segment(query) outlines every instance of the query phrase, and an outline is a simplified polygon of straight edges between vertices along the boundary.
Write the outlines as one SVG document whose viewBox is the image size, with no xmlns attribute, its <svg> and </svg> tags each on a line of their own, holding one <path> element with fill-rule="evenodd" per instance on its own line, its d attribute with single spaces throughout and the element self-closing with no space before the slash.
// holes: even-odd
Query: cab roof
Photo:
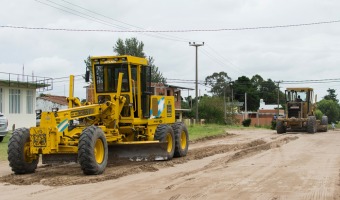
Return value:
<svg viewBox="0 0 340 200">
<path fill-rule="evenodd" d="M 119 56 L 92 56 L 91 58 L 91 62 L 96 62 L 96 64 L 106 64 L 117 63 L 121 63 L 125 62 L 137 64 L 144 65 L 148 65 L 148 62 L 146 58 L 133 56 L 127 55 L 121 55 Z"/>
<path fill-rule="evenodd" d="M 299 87 L 295 88 L 286 88 L 287 91 L 295 91 L 300 92 L 313 91 L 313 88 L 305 87 Z"/>
</svg>

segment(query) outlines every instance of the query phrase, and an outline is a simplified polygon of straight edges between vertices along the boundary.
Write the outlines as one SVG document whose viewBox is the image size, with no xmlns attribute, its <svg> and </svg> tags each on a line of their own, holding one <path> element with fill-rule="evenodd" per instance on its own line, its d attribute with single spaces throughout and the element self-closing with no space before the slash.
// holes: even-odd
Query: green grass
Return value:
<svg viewBox="0 0 340 200">
<path fill-rule="evenodd" d="M 188 128 L 189 136 L 190 141 L 195 140 L 209 136 L 212 136 L 224 134 L 229 130 L 236 130 L 253 129 L 256 127 L 244 127 L 241 125 L 238 126 L 236 125 L 231 126 L 227 125 L 207 124 L 203 125 L 198 125 L 186 127 Z"/>
<path fill-rule="evenodd" d="M 11 133 L 8 133 L 0 144 L 0 161 L 8 160 L 7 159 L 7 155 L 8 141 L 11 135 Z"/>
</svg>

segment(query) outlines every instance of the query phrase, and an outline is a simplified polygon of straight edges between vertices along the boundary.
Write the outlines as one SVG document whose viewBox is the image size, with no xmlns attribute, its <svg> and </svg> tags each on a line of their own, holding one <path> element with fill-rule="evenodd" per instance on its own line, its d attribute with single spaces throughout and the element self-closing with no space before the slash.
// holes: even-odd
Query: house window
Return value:
<svg viewBox="0 0 340 200">
<path fill-rule="evenodd" d="M 20 90 L 18 89 L 10 89 L 9 92 L 9 113 L 20 113 Z"/>
<path fill-rule="evenodd" d="M 26 93 L 26 113 L 29 114 L 33 114 L 33 91 L 31 90 L 27 90 Z"/>
<path fill-rule="evenodd" d="M 2 96 L 2 88 L 0 88 L 0 112 L 3 112 L 3 104 L 2 101 L 3 103 Z"/>
</svg>

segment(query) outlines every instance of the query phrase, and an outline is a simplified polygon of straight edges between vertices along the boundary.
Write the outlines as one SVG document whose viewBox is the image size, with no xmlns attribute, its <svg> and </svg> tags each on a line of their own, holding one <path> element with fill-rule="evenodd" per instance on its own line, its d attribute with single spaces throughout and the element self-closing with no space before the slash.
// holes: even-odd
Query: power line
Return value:
<svg viewBox="0 0 340 200">
<path fill-rule="evenodd" d="M 236 28 L 230 28 L 208 29 L 198 29 L 166 30 L 121 30 L 99 29 L 85 29 L 63 28 L 57 28 L 35 27 L 20 26 L 4 25 L 0 25 L 0 28 L 25 29 L 30 30 L 37 30 L 58 31 L 80 32 L 106 32 L 137 33 L 172 33 L 177 32 L 181 33 L 188 32 L 211 32 L 232 31 L 237 31 L 254 30 L 269 29 L 284 28 L 297 27 L 308 26 L 319 25 L 328 24 L 339 23 L 340 21 L 340 20 L 333 20 L 331 21 L 325 21 L 308 23 L 296 24 L 281 25 L 267 26 L 248 27 Z M 73 14 L 75 13 L 70 13 Z"/>
<path fill-rule="evenodd" d="M 82 18 L 96 22 L 104 25 L 113 27 L 127 31 L 131 30 L 130 28 L 115 24 L 112 23 L 101 19 L 92 15 L 82 12 L 76 10 L 60 4 L 54 2 L 50 0 L 44 0 L 51 3 L 51 4 L 37 0 L 35 0 L 35 1 L 45 5 L 62 11 Z M 156 33 L 159 35 L 154 35 L 154 34 L 139 32 L 142 34 L 153 37 L 161 39 L 165 39 L 175 41 L 183 42 L 187 42 L 187 40 L 183 39 L 179 40 L 176 36 L 176 40 L 174 36 L 164 35 L 166 34 Z M 108 19 L 115 21 L 118 21 L 111 18 L 106 16 L 89 10 L 75 4 L 71 3 L 69 4 L 74 5 L 82 9 L 100 16 L 103 16 Z M 141 29 L 140 27 L 129 25 L 139 29 Z M 55 5 L 51 5 L 52 2 Z M 121 24 L 122 22 L 119 21 Z M 56 5 L 58 6 L 53 6 Z"/>
<path fill-rule="evenodd" d="M 140 29 L 145 30 L 144 28 L 130 24 L 119 20 L 117 20 L 113 18 L 102 14 L 88 9 L 83 7 L 67 1 L 65 0 L 60 0 L 62 1 L 74 6 L 75 6 L 82 9 L 94 14 L 98 15 L 116 22 L 124 24 L 128 26 Z M 176 38 L 183 41 L 184 42 L 189 42 L 189 39 L 182 38 L 175 36 L 171 36 L 163 34 L 160 34 L 168 37 L 171 37 Z"/>
</svg>

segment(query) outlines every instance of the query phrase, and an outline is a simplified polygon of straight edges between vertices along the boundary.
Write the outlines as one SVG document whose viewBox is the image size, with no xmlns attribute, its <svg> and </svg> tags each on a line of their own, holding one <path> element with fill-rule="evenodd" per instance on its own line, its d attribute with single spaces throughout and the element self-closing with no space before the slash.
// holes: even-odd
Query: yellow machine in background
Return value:
<svg viewBox="0 0 340 200">
<path fill-rule="evenodd" d="M 175 109 L 173 96 L 157 96 L 152 94 L 151 87 L 151 71 L 146 59 L 132 56 L 102 56 L 91 58 L 92 68 L 92 83 L 94 87 L 94 102 L 81 104 L 78 98 L 73 97 L 73 76 L 70 77 L 70 94 L 68 98 L 69 108 L 64 110 L 54 109 L 50 111 L 41 113 L 40 127 L 15 129 L 8 143 L 8 160 L 13 171 L 17 174 L 31 173 L 35 171 L 41 154 L 43 163 L 79 162 L 84 174 L 101 174 L 105 169 L 109 156 L 116 159 L 124 157 L 135 160 L 166 160 L 186 155 L 188 150 L 188 131 L 184 124 L 179 122 L 175 123 Z M 89 79 L 89 71 L 87 71 L 85 79 Z M 74 124 L 74 119 L 80 122 Z"/>
<path fill-rule="evenodd" d="M 277 133 L 280 134 L 285 133 L 288 131 L 306 131 L 309 133 L 314 133 L 318 131 L 327 131 L 328 120 L 328 116 L 322 116 L 322 120 L 317 120 L 315 115 L 316 107 L 316 95 L 314 100 L 313 88 L 287 88 L 285 92 L 286 102 L 285 117 L 277 118 L 276 125 Z"/>
</svg>

